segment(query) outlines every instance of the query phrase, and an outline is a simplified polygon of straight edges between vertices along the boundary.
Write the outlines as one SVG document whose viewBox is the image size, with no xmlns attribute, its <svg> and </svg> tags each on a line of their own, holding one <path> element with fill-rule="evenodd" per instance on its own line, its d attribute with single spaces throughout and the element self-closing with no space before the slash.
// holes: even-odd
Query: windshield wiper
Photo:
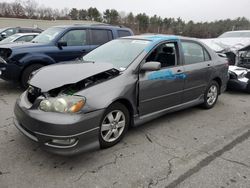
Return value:
<svg viewBox="0 0 250 188">
<path fill-rule="evenodd" d="M 87 61 L 83 59 L 79 60 L 84 63 L 93 63 L 94 64 L 96 62 L 92 61 Z"/>
</svg>

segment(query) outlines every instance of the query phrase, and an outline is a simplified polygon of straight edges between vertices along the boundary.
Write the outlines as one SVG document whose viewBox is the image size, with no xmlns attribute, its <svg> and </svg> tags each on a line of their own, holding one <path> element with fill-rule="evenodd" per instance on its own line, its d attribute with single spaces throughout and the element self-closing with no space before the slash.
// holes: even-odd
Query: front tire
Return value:
<svg viewBox="0 0 250 188">
<path fill-rule="evenodd" d="M 129 126 L 130 118 L 128 109 L 122 104 L 120 103 L 115 103 L 111 105 L 111 106 L 107 108 L 101 121 L 100 129 L 99 134 L 99 140 L 101 148 L 107 148 L 113 146 L 119 142 L 124 136 Z"/>
<path fill-rule="evenodd" d="M 24 69 L 24 70 L 21 76 L 21 87 L 25 89 L 27 89 L 28 85 L 28 81 L 30 77 L 31 73 L 41 68 L 42 67 L 44 66 L 40 64 L 34 64 L 32 65 L 31 65 Z"/>
<path fill-rule="evenodd" d="M 219 93 L 219 86 L 217 82 L 216 81 L 212 81 L 208 86 L 205 92 L 204 97 L 204 101 L 203 106 L 205 109 L 209 109 L 213 108 L 216 103 L 218 99 Z"/>
</svg>

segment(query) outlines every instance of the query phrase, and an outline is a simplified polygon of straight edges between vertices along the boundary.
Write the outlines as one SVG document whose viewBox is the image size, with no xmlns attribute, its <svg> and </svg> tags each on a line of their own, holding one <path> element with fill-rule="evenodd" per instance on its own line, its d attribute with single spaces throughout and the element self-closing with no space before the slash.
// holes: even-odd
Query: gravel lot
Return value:
<svg viewBox="0 0 250 188">
<path fill-rule="evenodd" d="M 21 90 L 12 84 L 0 80 L 0 187 L 20 188 L 33 187 L 87 187 L 130 187 L 134 188 L 141 187 L 188 187 L 192 188 L 199 187 L 215 187 L 222 188 L 233 187 L 250 188 L 250 96 L 243 93 L 226 93 L 221 96 L 215 108 L 207 111 L 196 107 L 170 114 L 139 127 L 130 130 L 121 143 L 112 148 L 86 153 L 72 157 L 63 157 L 50 154 L 43 151 L 35 144 L 22 135 L 13 125 L 13 106 Z"/>
</svg>

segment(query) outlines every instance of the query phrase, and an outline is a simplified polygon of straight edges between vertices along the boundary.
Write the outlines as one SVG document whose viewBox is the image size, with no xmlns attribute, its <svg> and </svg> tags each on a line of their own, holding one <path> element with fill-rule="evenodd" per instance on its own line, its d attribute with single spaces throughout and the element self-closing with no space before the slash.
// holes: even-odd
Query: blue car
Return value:
<svg viewBox="0 0 250 188">
<path fill-rule="evenodd" d="M 10 81 L 18 82 L 22 87 L 26 88 L 29 84 L 27 83 L 32 72 L 39 69 L 44 66 L 53 64 L 64 61 L 71 61 L 81 57 L 97 47 L 111 40 L 121 37 L 134 35 L 130 29 L 121 27 L 99 24 L 93 24 L 91 25 L 72 25 L 51 27 L 40 34 L 29 43 L 21 44 L 8 44 L 0 45 L 0 78 Z"/>
</svg>

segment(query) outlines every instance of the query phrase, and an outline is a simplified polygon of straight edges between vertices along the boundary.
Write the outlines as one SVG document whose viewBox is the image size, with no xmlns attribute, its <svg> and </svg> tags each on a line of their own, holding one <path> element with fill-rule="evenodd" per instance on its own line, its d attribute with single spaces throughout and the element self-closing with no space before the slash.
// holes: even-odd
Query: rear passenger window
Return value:
<svg viewBox="0 0 250 188">
<path fill-rule="evenodd" d="M 68 32 L 60 39 L 60 42 L 67 42 L 67 46 L 81 46 L 86 45 L 86 30 L 72 30 Z"/>
<path fill-rule="evenodd" d="M 122 30 L 118 30 L 118 36 L 121 37 L 131 36 L 131 33 L 128 31 Z"/>
<path fill-rule="evenodd" d="M 92 36 L 92 45 L 101 45 L 111 40 L 112 40 L 113 36 L 112 38 L 112 32 L 109 30 L 93 29 L 91 30 Z"/>
<path fill-rule="evenodd" d="M 211 59 L 207 51 L 202 46 L 197 43 L 191 42 L 182 42 L 182 46 L 184 55 L 185 64 L 192 64 L 201 62 L 208 61 Z"/>
</svg>

